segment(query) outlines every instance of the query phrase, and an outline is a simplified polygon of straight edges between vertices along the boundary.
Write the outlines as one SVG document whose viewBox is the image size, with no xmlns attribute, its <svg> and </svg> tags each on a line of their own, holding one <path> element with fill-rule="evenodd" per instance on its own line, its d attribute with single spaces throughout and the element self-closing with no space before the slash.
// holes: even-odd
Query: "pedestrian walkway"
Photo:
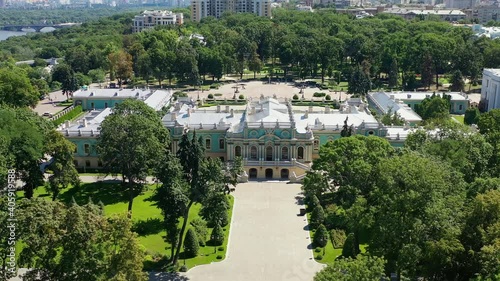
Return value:
<svg viewBox="0 0 500 281">
<path fill-rule="evenodd" d="M 159 275 L 151 274 L 151 281 L 172 280 L 209 281 L 213 280 L 224 281 L 311 281 L 316 272 L 324 266 L 314 261 L 310 247 L 311 240 L 306 229 L 307 223 L 306 217 L 298 215 L 301 207 L 299 199 L 300 193 L 300 185 L 281 182 L 251 182 L 238 185 L 235 194 L 235 203 L 227 256 L 224 261 L 207 265 L 199 266 L 189 270 L 185 275 L 173 277 L 167 275 L 163 278 Z"/>
</svg>

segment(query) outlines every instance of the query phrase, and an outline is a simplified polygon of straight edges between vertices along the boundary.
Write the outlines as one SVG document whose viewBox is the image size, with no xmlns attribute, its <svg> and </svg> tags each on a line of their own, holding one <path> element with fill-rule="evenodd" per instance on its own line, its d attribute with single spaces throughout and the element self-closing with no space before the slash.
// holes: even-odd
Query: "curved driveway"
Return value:
<svg viewBox="0 0 500 281">
<path fill-rule="evenodd" d="M 300 205 L 298 198 L 300 191 L 300 185 L 280 182 L 253 182 L 238 185 L 234 193 L 235 203 L 227 257 L 224 261 L 207 265 L 198 266 L 188 271 L 185 277 L 192 281 L 290 281 L 311 281 L 315 273 L 321 269 L 322 265 L 314 261 L 310 247 L 310 238 L 308 232 L 305 228 L 307 224 L 306 217 L 298 216 Z"/>
</svg>

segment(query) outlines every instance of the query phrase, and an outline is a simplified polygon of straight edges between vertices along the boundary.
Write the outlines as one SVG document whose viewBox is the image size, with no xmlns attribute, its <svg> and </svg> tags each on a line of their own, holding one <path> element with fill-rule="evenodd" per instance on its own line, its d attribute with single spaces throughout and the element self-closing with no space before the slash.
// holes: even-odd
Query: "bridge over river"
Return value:
<svg viewBox="0 0 500 281">
<path fill-rule="evenodd" d="M 40 32 L 42 28 L 51 27 L 57 29 L 64 28 L 81 25 L 81 23 L 63 23 L 59 24 L 35 24 L 15 25 L 4 25 L 0 27 L 0 30 L 15 31 L 23 31 L 23 29 L 33 29 L 37 32 Z"/>
</svg>

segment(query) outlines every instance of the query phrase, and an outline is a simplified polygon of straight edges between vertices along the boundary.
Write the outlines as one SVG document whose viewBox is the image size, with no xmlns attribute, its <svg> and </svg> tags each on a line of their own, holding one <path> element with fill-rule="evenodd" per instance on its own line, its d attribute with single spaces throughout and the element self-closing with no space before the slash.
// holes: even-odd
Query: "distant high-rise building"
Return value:
<svg viewBox="0 0 500 281">
<path fill-rule="evenodd" d="M 170 11 L 150 11 L 146 10 L 140 15 L 135 16 L 133 20 L 133 28 L 134 32 L 140 32 L 145 29 L 152 28 L 158 25 L 172 25 L 176 24 L 179 25 L 183 24 L 183 13 L 178 13 L 176 14 Z"/>
<path fill-rule="evenodd" d="M 477 3 L 477 0 L 445 0 L 445 4 L 446 8 L 451 9 L 471 9 L 475 7 Z"/>
<path fill-rule="evenodd" d="M 271 0 L 191 0 L 191 20 L 198 22 L 203 18 L 209 16 L 213 16 L 219 19 L 225 11 L 229 11 L 237 13 L 253 13 L 259 16 L 271 17 Z"/>
</svg>

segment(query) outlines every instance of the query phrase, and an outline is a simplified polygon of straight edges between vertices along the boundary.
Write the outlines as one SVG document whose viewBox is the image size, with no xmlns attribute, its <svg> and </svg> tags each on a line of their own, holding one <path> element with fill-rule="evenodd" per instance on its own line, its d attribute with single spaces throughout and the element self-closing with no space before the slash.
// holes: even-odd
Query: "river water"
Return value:
<svg viewBox="0 0 500 281">
<path fill-rule="evenodd" d="M 29 30 L 21 31 L 8 31 L 0 30 L 0 41 L 6 40 L 8 38 L 14 36 L 21 36 L 25 35 L 29 32 L 34 32 L 34 30 L 33 30 L 27 29 Z M 41 32 L 50 32 L 56 29 L 50 27 L 46 27 L 41 30 Z"/>
</svg>

